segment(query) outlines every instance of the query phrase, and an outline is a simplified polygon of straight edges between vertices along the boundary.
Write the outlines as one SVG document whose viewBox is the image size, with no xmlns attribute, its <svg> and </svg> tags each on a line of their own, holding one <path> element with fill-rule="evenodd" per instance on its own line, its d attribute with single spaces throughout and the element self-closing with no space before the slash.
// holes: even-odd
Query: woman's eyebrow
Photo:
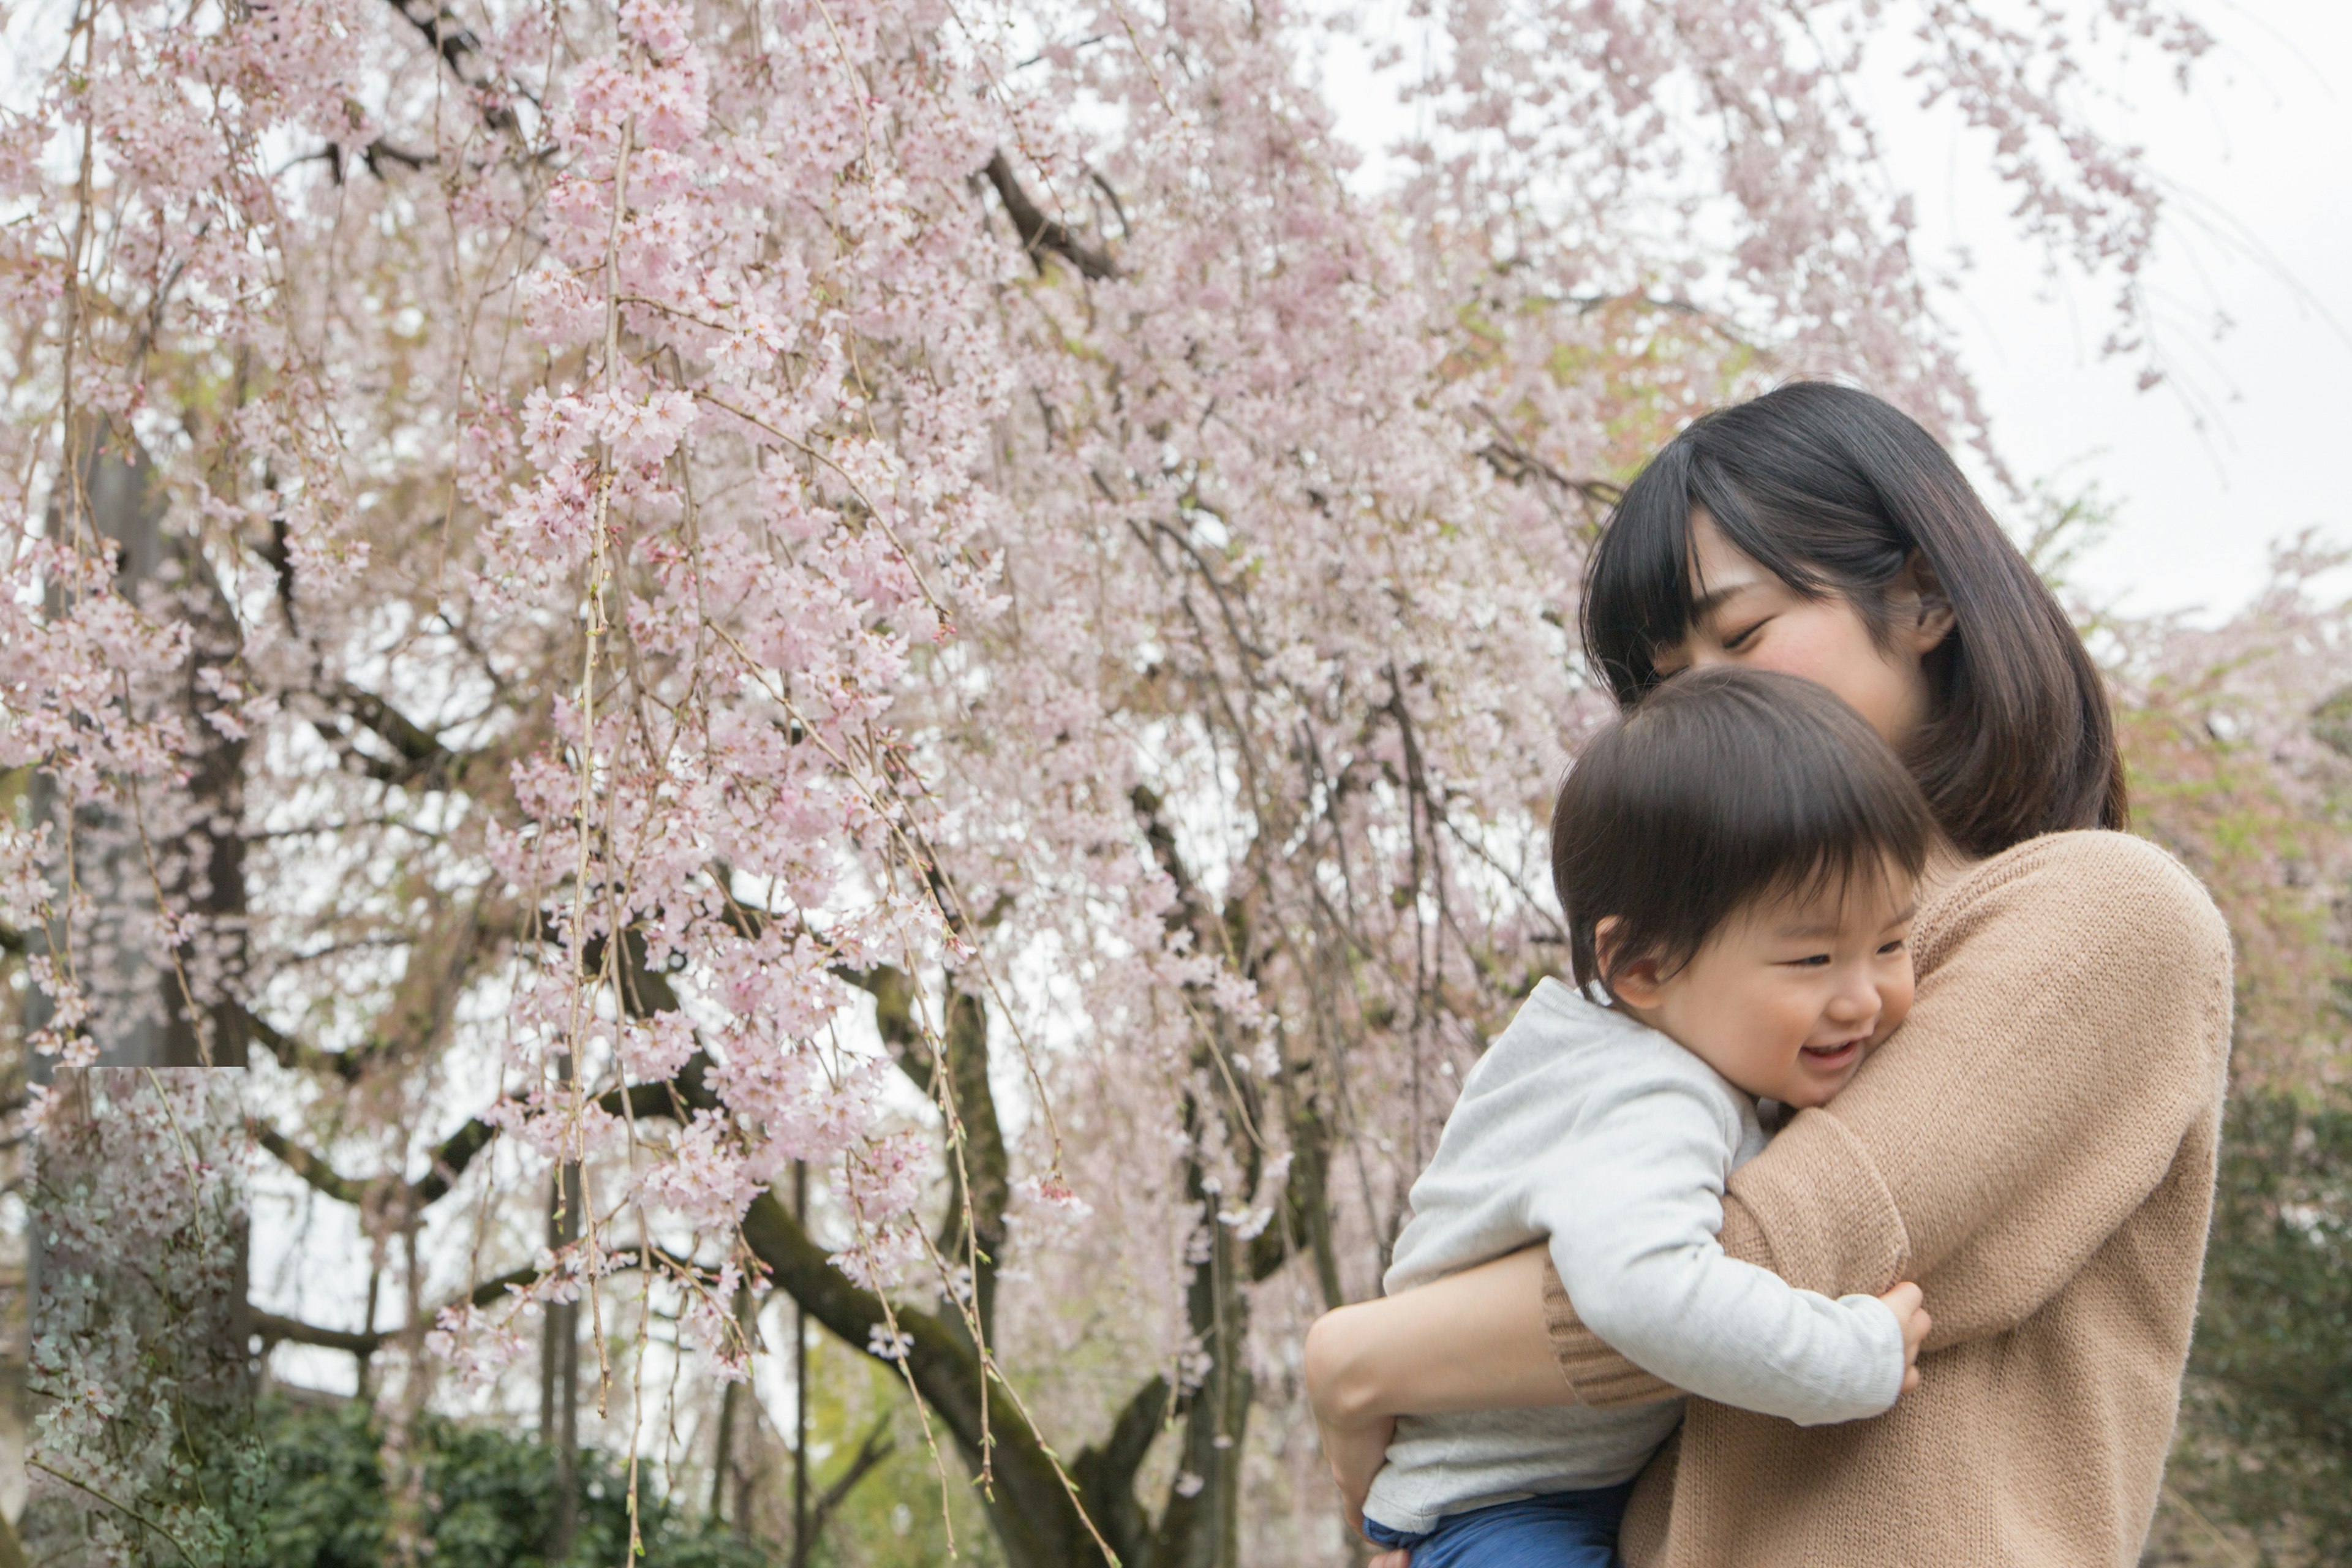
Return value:
<svg viewBox="0 0 2352 1568">
<path fill-rule="evenodd" d="M 1735 582 L 1697 596 L 1692 602 L 1690 614 L 1692 620 L 1703 620 L 1713 614 L 1730 599 L 1758 585 L 1753 579 Z"/>
</svg>

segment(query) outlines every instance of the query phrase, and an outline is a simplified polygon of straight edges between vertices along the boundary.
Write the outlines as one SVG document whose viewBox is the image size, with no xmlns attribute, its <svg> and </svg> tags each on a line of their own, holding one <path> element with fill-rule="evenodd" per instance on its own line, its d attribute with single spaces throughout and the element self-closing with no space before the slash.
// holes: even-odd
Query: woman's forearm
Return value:
<svg viewBox="0 0 2352 1568">
<path fill-rule="evenodd" d="M 1318 1412 L 1329 1420 L 1352 1423 L 1394 1415 L 1567 1405 L 1578 1402 L 1549 1342 L 1542 1305 L 1544 1250 L 1540 1244 L 1397 1295 L 1339 1309 L 1317 1321 L 1307 1338 L 1305 1366 L 1308 1392 Z"/>
</svg>

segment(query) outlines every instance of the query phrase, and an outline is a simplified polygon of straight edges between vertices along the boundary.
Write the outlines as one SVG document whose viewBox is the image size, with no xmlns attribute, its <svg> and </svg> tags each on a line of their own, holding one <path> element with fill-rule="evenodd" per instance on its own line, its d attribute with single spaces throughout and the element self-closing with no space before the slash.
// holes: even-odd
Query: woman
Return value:
<svg viewBox="0 0 2352 1568">
<path fill-rule="evenodd" d="M 2165 853 L 2127 835 L 2123 771 L 2100 679 L 2066 617 L 1932 437 L 1885 402 L 1850 389 L 1807 382 L 1708 416 L 1674 439 L 1629 489 L 1593 560 L 1584 605 L 1587 653 L 1622 704 L 1683 668 L 1736 662 L 1810 677 L 1839 693 L 1898 749 L 1924 787 L 1944 835 L 1913 939 L 1919 984 L 1911 1018 L 1829 1107 L 1803 1111 L 1730 1182 L 1720 1240 L 1728 1252 L 1833 1298 L 1916 1279 L 1935 1318 L 1915 1392 L 1874 1421 L 1806 1428 L 1695 1399 L 1680 1433 L 1644 1470 L 1625 1521 L 1622 1550 L 1634 1568 L 2136 1563 L 2156 1501 L 2187 1353 L 2211 1196 L 2231 1009 L 2228 933 L 2201 888 Z M 1673 1394 L 1584 1330 L 1540 1247 L 1328 1319 L 1310 1384 L 1341 1486 L 1358 1502 L 1395 1414 L 1584 1402 L 1609 1405 Z"/>
</svg>

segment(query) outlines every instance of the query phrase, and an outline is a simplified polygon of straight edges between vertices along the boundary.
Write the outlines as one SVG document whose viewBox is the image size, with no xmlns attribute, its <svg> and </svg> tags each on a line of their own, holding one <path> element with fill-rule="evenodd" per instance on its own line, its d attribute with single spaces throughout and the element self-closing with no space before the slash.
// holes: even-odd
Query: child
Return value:
<svg viewBox="0 0 2352 1568">
<path fill-rule="evenodd" d="M 1391 1295 L 1544 1238 L 1580 1318 L 1614 1349 L 1683 1391 L 1810 1425 L 1876 1415 L 1899 1398 L 1927 1327 L 1916 1286 L 1832 1300 L 1724 1255 L 1717 1241 L 1726 1178 L 1763 1146 L 1757 1099 L 1796 1109 L 1825 1104 L 1908 1011 L 1914 984 L 1906 936 L 1932 820 L 1913 780 L 1868 725 L 1827 689 L 1792 677 L 1721 667 L 1673 679 L 1592 742 L 1564 780 L 1554 813 L 1552 857 L 1580 993 L 1545 978 L 1472 1071 L 1422 1177 L 1383 1285 Z M 1413 1568 L 1528 1564 L 1608 1568 L 1630 1482 L 1681 1418 L 1678 1400 L 1601 1410 L 1581 1405 L 1400 1417 L 1363 1506 L 1365 1534 L 1378 1545 L 1412 1548 Z M 1307 1374 L 1321 1415 L 1345 1338 L 1343 1308 L 1309 1334 Z"/>
</svg>

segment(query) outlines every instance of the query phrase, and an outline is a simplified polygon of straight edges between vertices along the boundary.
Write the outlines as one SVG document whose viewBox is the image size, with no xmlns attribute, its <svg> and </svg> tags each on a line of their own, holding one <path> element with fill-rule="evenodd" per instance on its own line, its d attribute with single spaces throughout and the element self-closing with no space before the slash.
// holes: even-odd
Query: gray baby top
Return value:
<svg viewBox="0 0 2352 1568">
<path fill-rule="evenodd" d="M 1393 1294 L 1549 1237 L 1553 1260 L 1580 1318 L 1629 1360 L 1681 1389 L 1719 1402 L 1814 1426 L 1880 1414 L 1897 1400 L 1905 1363 L 1895 1314 L 1870 1295 L 1830 1300 L 1724 1254 L 1717 1239 L 1727 1176 L 1765 1144 L 1752 1100 L 1666 1036 L 1545 978 L 1466 1078 L 1433 1159 L 1411 1191 L 1412 1218 L 1400 1236 L 1383 1289 Z M 1611 1486 L 1634 1476 L 1682 1417 L 1681 1400 L 1602 1410 L 1581 1405 L 1402 1417 L 1366 1505 L 1367 1517 L 1402 1533 L 1427 1532 L 1445 1515 L 1538 1494 Z"/>
</svg>

